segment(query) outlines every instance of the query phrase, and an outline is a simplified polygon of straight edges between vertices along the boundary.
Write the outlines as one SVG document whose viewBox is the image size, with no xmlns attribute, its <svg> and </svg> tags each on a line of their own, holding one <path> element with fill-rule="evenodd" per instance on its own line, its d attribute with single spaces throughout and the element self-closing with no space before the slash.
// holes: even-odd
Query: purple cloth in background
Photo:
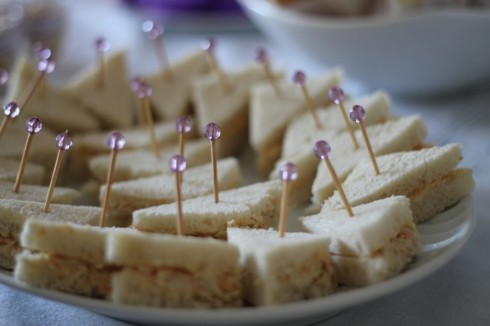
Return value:
<svg viewBox="0 0 490 326">
<path fill-rule="evenodd" d="M 183 13 L 188 12 L 219 12 L 226 13 L 226 12 L 234 14 L 241 12 L 241 9 L 237 2 L 233 0 L 122 0 L 125 4 L 147 10 L 154 10 L 162 12 L 179 12 Z"/>
</svg>

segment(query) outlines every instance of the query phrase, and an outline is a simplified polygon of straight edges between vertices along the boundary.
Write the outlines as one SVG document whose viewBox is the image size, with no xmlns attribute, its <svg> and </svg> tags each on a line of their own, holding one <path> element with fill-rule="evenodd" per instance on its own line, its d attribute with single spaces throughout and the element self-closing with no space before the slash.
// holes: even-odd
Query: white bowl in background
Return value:
<svg viewBox="0 0 490 326">
<path fill-rule="evenodd" d="M 415 10 L 411 12 L 394 14 L 387 13 L 364 17 L 336 18 L 308 14 L 287 9 L 276 5 L 271 0 L 238 0 L 252 21 L 265 35 L 274 44 L 284 51 L 290 51 L 316 65 L 327 68 L 339 65 L 343 67 L 349 77 L 360 81 L 370 89 L 382 88 L 397 94 L 427 96 L 462 88 L 490 79 L 490 9 L 451 8 Z"/>
</svg>

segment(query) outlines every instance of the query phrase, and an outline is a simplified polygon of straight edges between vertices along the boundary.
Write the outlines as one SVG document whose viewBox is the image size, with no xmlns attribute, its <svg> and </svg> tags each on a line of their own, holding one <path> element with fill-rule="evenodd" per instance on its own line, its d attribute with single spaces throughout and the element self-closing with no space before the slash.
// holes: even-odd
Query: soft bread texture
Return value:
<svg viewBox="0 0 490 326">
<path fill-rule="evenodd" d="M 239 253 L 236 247 L 225 242 L 211 239 L 203 239 L 170 235 L 145 234 L 136 230 L 128 229 L 109 235 L 106 260 L 114 264 L 124 266 L 123 271 L 112 274 L 112 300 L 117 303 L 140 305 L 187 308 L 207 308 L 236 307 L 241 305 L 241 270 L 238 263 Z"/>
<path fill-rule="evenodd" d="M 266 305 L 271 305 L 308 299 L 325 296 L 333 292 L 337 285 L 335 274 L 327 248 L 329 242 L 325 237 L 304 233 L 286 233 L 284 238 L 280 238 L 278 232 L 271 229 L 267 230 L 228 228 L 228 241 L 238 246 L 240 251 L 240 259 L 243 269 L 243 283 L 244 299 L 251 304 L 259 306 Z"/>
<path fill-rule="evenodd" d="M 21 184 L 18 194 L 14 192 L 14 183 L 8 182 L 0 182 L 0 199 L 7 199 L 40 202 L 44 202 L 49 188 L 46 186 L 33 185 Z M 71 204 L 80 197 L 80 193 L 78 190 L 71 188 L 59 187 L 55 187 L 51 199 L 51 203 L 62 204 Z"/>
<path fill-rule="evenodd" d="M 462 158 L 461 145 L 457 144 L 450 144 L 440 147 L 434 147 L 415 151 L 390 154 L 376 157 L 381 174 L 376 177 L 369 159 L 362 159 L 343 183 L 343 189 L 351 205 L 355 206 L 393 195 L 403 195 L 410 196 L 413 192 L 418 192 L 422 189 L 457 179 L 446 177 L 458 164 Z M 322 210 L 328 211 L 342 209 L 342 204 L 337 190 L 324 204 Z M 413 211 L 414 222 L 419 223 L 428 218 L 427 216 L 418 216 L 419 212 Z M 444 201 L 445 208 L 456 203 L 448 200 L 456 198 L 451 196 Z M 468 173 L 459 175 L 467 179 L 463 183 L 471 183 L 465 189 L 472 188 L 472 181 L 467 180 Z M 439 189 L 447 189 L 451 186 L 440 186 Z M 439 196 L 430 191 L 426 191 L 433 196 Z"/>
<path fill-rule="evenodd" d="M 418 242 L 419 236 L 412 218 L 410 207 L 410 201 L 405 196 L 395 196 L 353 207 L 354 216 L 349 217 L 346 210 L 330 211 L 324 210 L 319 214 L 300 218 L 303 228 L 307 231 L 312 233 L 326 236 L 330 241 L 328 248 L 335 266 L 337 276 L 340 284 L 355 286 L 362 286 L 378 282 L 398 274 L 418 253 Z"/>
<path fill-rule="evenodd" d="M 390 120 L 382 124 L 370 126 L 366 128 L 374 154 L 379 155 L 411 150 L 423 143 L 428 133 L 426 125 L 419 115 L 415 115 L 401 118 L 397 120 Z M 343 182 L 359 161 L 363 158 L 368 158 L 368 153 L 360 131 L 356 131 L 356 136 L 360 144 L 360 148 L 356 150 L 349 147 L 350 135 L 346 132 L 333 138 L 329 144 L 332 149 L 332 154 L 329 159 L 336 172 L 338 179 Z M 334 193 L 335 186 L 330 173 L 327 168 L 325 162 L 320 160 L 312 187 L 312 200 L 313 204 L 319 205 Z"/>
<path fill-rule="evenodd" d="M 279 201 L 281 193 L 280 181 L 272 181 L 259 183 L 235 189 L 219 192 L 219 202 L 215 204 L 213 196 L 199 197 L 182 202 L 183 210 L 183 217 L 184 231 L 185 235 L 204 236 L 222 239 L 226 239 L 226 230 L 228 226 L 260 228 L 267 228 L 275 226 L 278 214 Z M 176 233 L 176 224 L 177 208 L 175 204 L 168 204 L 135 211 L 133 215 L 133 227 L 143 231 L 163 233 Z"/>
<path fill-rule="evenodd" d="M 118 51 L 109 54 L 104 60 L 104 83 L 102 89 L 98 84 L 98 80 L 100 72 L 100 65 L 91 69 L 81 71 L 63 91 L 66 94 L 80 102 L 101 121 L 102 126 L 106 128 L 120 128 L 129 127 L 133 121 L 133 111 L 131 107 L 131 94 L 128 83 L 128 79 L 126 65 L 126 56 L 124 51 Z"/>
<path fill-rule="evenodd" d="M 121 181 L 162 174 L 167 174 L 171 173 L 168 167 L 168 160 L 179 151 L 177 146 L 165 147 L 160 149 L 160 157 L 156 157 L 151 150 L 131 150 L 127 151 L 123 150 L 118 154 L 114 172 L 114 181 Z M 187 162 L 187 167 L 191 167 L 211 161 L 209 143 L 207 139 L 200 139 L 186 142 L 184 155 Z M 92 158 L 89 162 L 89 168 L 93 176 L 99 180 L 104 182 L 107 177 L 107 172 L 110 166 L 111 154 L 103 154 Z"/>
<path fill-rule="evenodd" d="M 15 258 L 16 254 L 20 251 L 20 247 L 17 239 L 15 239 L 0 237 L 0 267 L 11 270 L 15 267 Z"/>
<path fill-rule="evenodd" d="M 174 174 L 162 175 L 127 181 L 117 182 L 112 184 L 109 206 L 109 212 L 112 217 L 131 217 L 133 211 L 144 208 L 174 202 L 176 199 L 176 178 Z M 213 193 L 213 172 L 211 163 L 194 167 L 186 170 L 182 179 L 181 186 L 181 194 L 182 200 L 208 195 Z M 218 183 L 220 191 L 238 187 L 241 183 L 242 179 L 238 160 L 235 158 L 225 158 L 217 161 Z M 100 187 L 100 199 L 102 200 L 106 190 L 106 185 Z"/>
<path fill-rule="evenodd" d="M 209 70 L 209 65 L 204 51 L 199 50 L 189 54 L 178 61 L 170 63 L 171 67 L 171 75 L 169 75 L 169 70 L 166 69 L 155 74 L 144 76 L 144 78 L 149 84 L 153 90 L 151 98 L 155 114 L 158 119 L 173 120 L 186 113 L 189 109 L 191 102 L 191 81 Z"/>
<path fill-rule="evenodd" d="M 77 103 L 52 86 L 45 76 L 42 82 L 36 89 L 29 102 L 21 110 L 19 120 L 23 121 L 34 115 L 40 118 L 44 125 L 58 132 L 68 129 L 72 132 L 91 131 L 100 129 L 100 124 L 97 118 L 89 112 L 79 103 Z M 27 57 L 23 56 L 17 60 L 12 77 L 8 84 L 7 94 L 5 98 L 9 100 L 20 101 L 30 86 L 31 82 L 39 75 L 39 71 L 35 69 L 34 65 L 29 61 Z"/>
<path fill-rule="evenodd" d="M 249 142 L 256 153 L 256 163 L 259 170 L 262 175 L 267 175 L 273 167 L 273 163 L 279 158 L 280 150 L 284 133 L 289 122 L 298 115 L 307 110 L 307 105 L 300 88 L 288 81 L 284 81 L 279 84 L 282 96 L 278 97 L 270 85 L 265 83 L 259 84 L 252 88 L 250 98 L 250 112 L 249 116 L 250 122 Z M 328 89 L 332 87 L 340 84 L 343 74 L 339 69 L 334 69 L 323 74 L 311 77 L 306 80 L 306 86 L 314 103 L 318 106 L 322 106 L 329 102 L 328 95 Z"/>
<path fill-rule="evenodd" d="M 26 162 L 25 168 L 22 180 L 22 184 L 40 185 L 43 181 L 45 173 L 45 169 L 42 165 Z M 16 180 L 19 167 L 21 161 L 10 159 L 6 159 L 0 158 L 0 182 L 10 182 L 14 183 Z"/>
</svg>

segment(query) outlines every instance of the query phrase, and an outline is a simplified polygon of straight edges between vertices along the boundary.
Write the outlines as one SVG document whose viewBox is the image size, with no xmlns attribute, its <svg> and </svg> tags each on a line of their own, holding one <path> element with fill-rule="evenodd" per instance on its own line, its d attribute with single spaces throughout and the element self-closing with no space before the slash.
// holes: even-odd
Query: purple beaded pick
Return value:
<svg viewBox="0 0 490 326">
<path fill-rule="evenodd" d="M 41 121 L 38 117 L 34 116 L 27 120 L 26 125 L 26 129 L 28 133 L 32 135 L 33 134 L 40 132 L 43 126 Z"/>
<path fill-rule="evenodd" d="M 255 60 L 260 63 L 263 64 L 264 64 L 268 61 L 268 57 L 267 53 L 265 49 L 261 47 L 257 48 L 257 49 L 255 53 Z"/>
<path fill-rule="evenodd" d="M 191 121 L 189 117 L 185 116 L 182 116 L 177 118 L 176 125 L 177 132 L 180 134 L 185 133 L 189 133 L 191 130 Z"/>
<path fill-rule="evenodd" d="M 164 28 L 162 25 L 158 24 L 151 20 L 147 20 L 143 22 L 142 26 L 142 30 L 146 35 L 148 39 L 153 40 L 154 40 L 161 36 L 164 32 Z"/>
<path fill-rule="evenodd" d="M 152 94 L 152 90 L 151 86 L 146 82 L 147 81 L 141 80 L 139 86 L 139 87 L 136 93 L 138 97 L 139 98 L 141 99 L 146 97 L 150 97 Z"/>
<path fill-rule="evenodd" d="M 64 132 L 57 135 L 55 140 L 57 148 L 60 150 L 66 150 L 70 149 L 73 144 L 72 137 L 66 132 Z"/>
<path fill-rule="evenodd" d="M 132 91 L 136 93 L 138 90 L 142 81 L 144 81 L 139 77 L 135 77 L 130 80 L 130 87 Z"/>
<path fill-rule="evenodd" d="M 295 72 L 293 76 L 293 83 L 297 85 L 298 86 L 304 86 L 306 80 L 306 76 L 304 72 L 300 70 L 299 70 Z"/>
<path fill-rule="evenodd" d="M 173 155 L 169 160 L 169 166 L 171 171 L 175 173 L 179 172 L 183 172 L 186 168 L 187 164 L 185 159 L 183 156 L 176 154 L 178 155 Z"/>
<path fill-rule="evenodd" d="M 53 60 L 47 59 L 43 59 L 45 60 L 40 60 L 37 65 L 37 69 L 41 72 L 50 74 L 51 73 L 55 70 L 55 63 Z"/>
<path fill-rule="evenodd" d="M 282 180 L 288 182 L 296 180 L 298 176 L 297 170 L 295 165 L 291 162 L 287 162 L 280 166 L 280 168 L 279 175 L 281 179 Z"/>
<path fill-rule="evenodd" d="M 0 85 L 2 85 L 6 84 L 9 78 L 9 74 L 8 73 L 5 69 L 1 68 L 0 69 Z"/>
<path fill-rule="evenodd" d="M 328 93 L 328 97 L 336 104 L 338 105 L 339 104 L 343 101 L 345 97 L 344 92 L 340 87 L 331 87 Z"/>
<path fill-rule="evenodd" d="M 126 142 L 126 140 L 124 136 L 121 132 L 117 131 L 114 131 L 109 134 L 107 141 L 107 144 L 110 149 L 114 151 L 119 150 L 123 148 Z"/>
<path fill-rule="evenodd" d="M 210 141 L 214 141 L 218 139 L 221 135 L 221 131 L 219 125 L 215 123 L 210 123 L 206 125 L 205 130 L 205 134 L 204 132 L 205 137 L 209 139 Z"/>
<path fill-rule="evenodd" d="M 354 105 L 352 109 L 350 110 L 349 115 L 351 120 L 357 123 L 361 123 L 365 118 L 366 113 L 363 107 L 359 105 Z"/>
<path fill-rule="evenodd" d="M 314 154 L 319 158 L 323 160 L 328 158 L 330 154 L 331 150 L 331 148 L 327 142 L 323 140 L 319 140 L 321 141 L 318 141 L 314 144 L 313 149 Z"/>
<path fill-rule="evenodd" d="M 95 46 L 97 51 L 103 53 L 108 51 L 110 47 L 110 43 L 104 38 L 102 37 L 98 37 L 95 42 Z"/>
<path fill-rule="evenodd" d="M 205 51 L 210 53 L 214 53 L 216 46 L 216 42 L 214 38 L 211 37 L 206 39 L 201 42 L 201 49 Z"/>
<path fill-rule="evenodd" d="M 3 112 L 6 118 L 7 117 L 9 119 L 13 119 L 17 117 L 20 113 L 20 108 L 16 102 L 8 102 L 4 107 Z"/>
<path fill-rule="evenodd" d="M 51 49 L 41 42 L 35 42 L 34 47 L 34 56 L 37 61 L 46 60 L 50 58 L 52 54 L 52 53 Z"/>
</svg>

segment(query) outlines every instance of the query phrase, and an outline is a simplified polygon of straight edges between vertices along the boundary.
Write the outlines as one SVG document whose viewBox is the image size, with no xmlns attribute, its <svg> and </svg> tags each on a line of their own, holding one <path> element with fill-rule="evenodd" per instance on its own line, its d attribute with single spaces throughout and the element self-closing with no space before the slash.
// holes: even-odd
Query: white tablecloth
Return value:
<svg viewBox="0 0 490 326">
<path fill-rule="evenodd" d="M 462 165 L 473 169 L 477 187 L 473 194 L 477 210 L 477 226 L 470 240 L 454 260 L 433 274 L 417 283 L 386 297 L 348 309 L 315 325 L 450 325 L 490 325 L 490 219 L 490 82 L 471 90 L 431 100 L 413 100 L 393 99 L 393 111 L 401 115 L 419 113 L 429 126 L 429 141 L 439 145 L 454 142 L 463 144 L 464 159 Z M 148 41 L 142 37 L 139 28 L 142 19 L 132 12 L 120 7 L 118 2 L 74 1 L 69 10 L 69 22 L 66 33 L 68 39 L 63 45 L 57 70 L 59 80 L 66 78 L 93 58 L 92 43 L 98 35 L 105 35 L 116 48 L 128 49 L 131 76 L 149 71 L 157 65 Z M 0 325 L 124 325 L 127 323 L 78 308 L 40 298 L 0 285 Z M 285 53 L 278 53 L 254 30 L 229 33 L 214 33 L 219 42 L 218 54 L 224 67 L 233 67 L 250 59 L 254 48 L 259 45 L 268 45 L 274 56 L 291 69 L 301 68 L 313 73 L 319 68 L 296 62 Z M 203 33 L 175 33 L 169 32 L 166 39 L 171 59 L 198 48 L 200 40 L 208 35 Z M 363 88 L 358 84 L 348 80 L 348 86 L 360 93 Z"/>
</svg>

